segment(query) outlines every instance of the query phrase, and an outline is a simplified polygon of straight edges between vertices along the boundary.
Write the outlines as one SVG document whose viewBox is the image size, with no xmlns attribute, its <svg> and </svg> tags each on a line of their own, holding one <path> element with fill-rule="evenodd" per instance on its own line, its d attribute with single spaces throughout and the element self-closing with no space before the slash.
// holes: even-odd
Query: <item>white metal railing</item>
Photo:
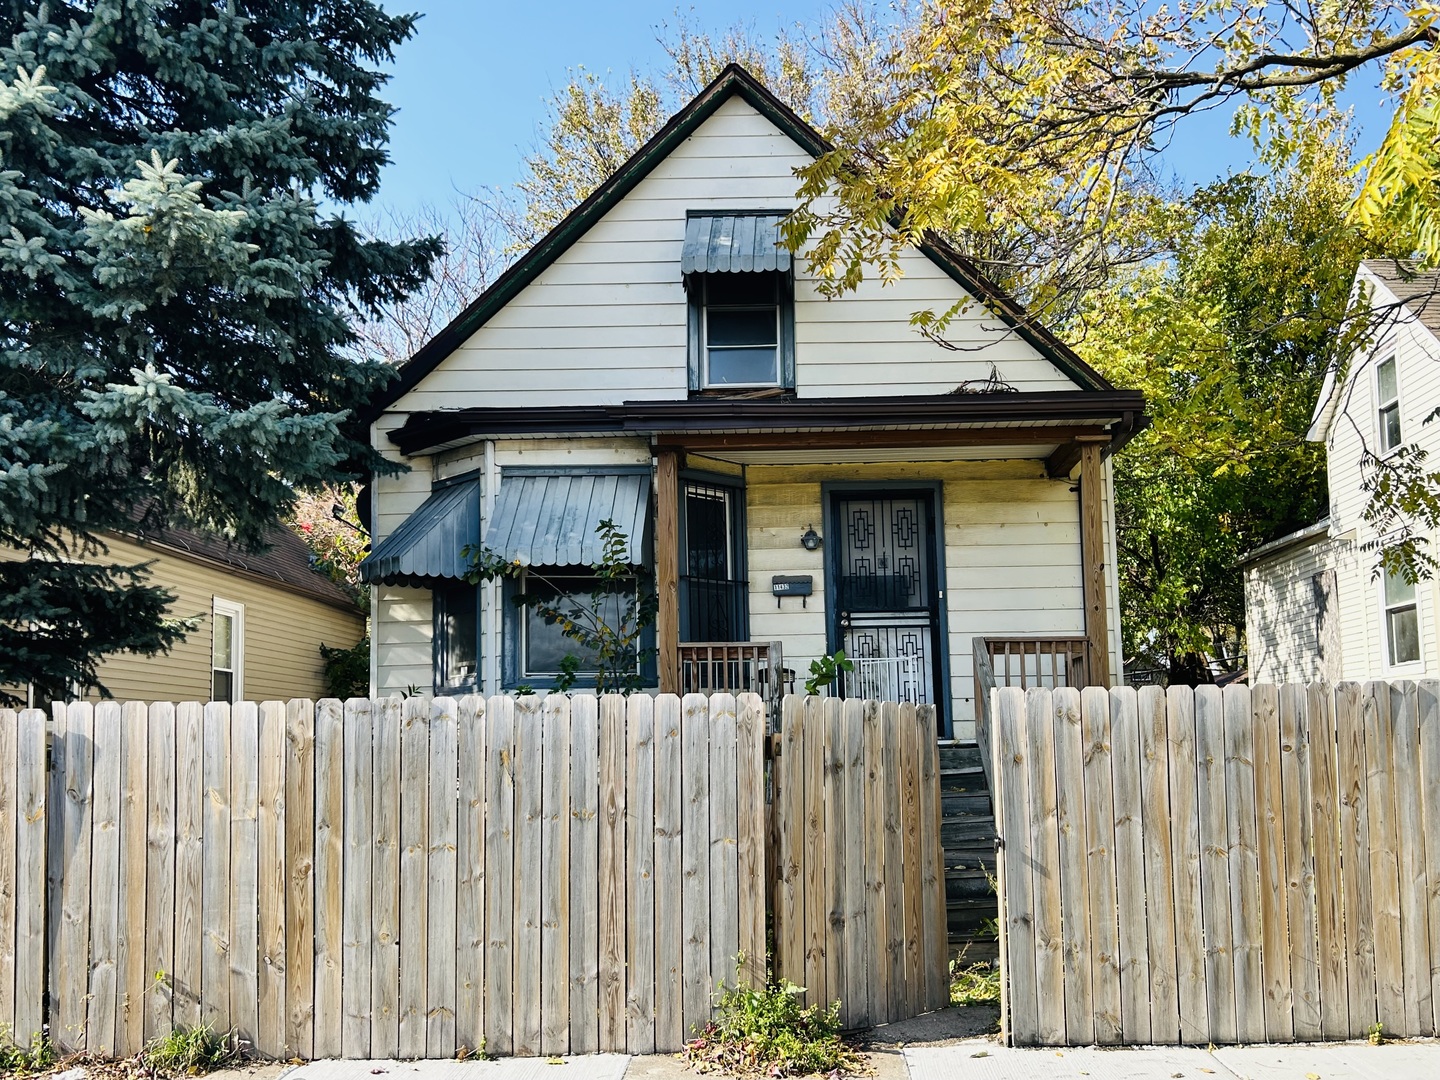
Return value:
<svg viewBox="0 0 1440 1080">
<path fill-rule="evenodd" d="M 891 657 L 865 657 L 855 659 L 856 697 L 874 700 L 921 703 L 923 686 L 922 680 L 921 657 L 913 654 Z"/>
</svg>

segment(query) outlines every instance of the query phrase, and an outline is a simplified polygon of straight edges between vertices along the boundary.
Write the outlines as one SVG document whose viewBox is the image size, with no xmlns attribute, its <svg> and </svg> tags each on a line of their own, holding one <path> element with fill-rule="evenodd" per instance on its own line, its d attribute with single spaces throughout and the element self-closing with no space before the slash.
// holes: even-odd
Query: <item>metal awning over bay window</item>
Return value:
<svg viewBox="0 0 1440 1080">
<path fill-rule="evenodd" d="M 506 470 L 483 545 L 505 561 L 530 566 L 567 567 L 589 566 L 602 561 L 602 540 L 596 530 L 599 523 L 609 519 L 627 538 L 627 561 L 634 566 L 644 563 L 650 504 L 650 469 L 640 466 L 634 470 L 585 473 L 563 470 Z"/>
<path fill-rule="evenodd" d="M 438 486 L 426 501 L 393 532 L 383 540 L 360 565 L 361 580 L 367 584 L 429 586 L 438 580 L 462 581 L 470 568 L 469 560 L 461 555 L 462 549 L 479 545 L 481 518 L 481 486 L 478 479 L 469 479 Z"/>
</svg>

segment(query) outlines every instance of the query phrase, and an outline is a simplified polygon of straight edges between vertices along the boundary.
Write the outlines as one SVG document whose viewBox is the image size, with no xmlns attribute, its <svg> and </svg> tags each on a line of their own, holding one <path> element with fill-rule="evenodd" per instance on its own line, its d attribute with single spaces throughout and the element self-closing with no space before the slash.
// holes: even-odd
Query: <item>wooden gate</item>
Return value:
<svg viewBox="0 0 1440 1080">
<path fill-rule="evenodd" d="M 940 836 L 938 758 L 933 707 L 889 702 L 786 697 L 774 796 L 777 866 L 774 898 L 778 973 L 806 989 L 808 1004 L 841 1001 L 842 1023 L 851 1028 L 887 1022 L 943 1007 L 948 1003 L 948 949 Z"/>
</svg>

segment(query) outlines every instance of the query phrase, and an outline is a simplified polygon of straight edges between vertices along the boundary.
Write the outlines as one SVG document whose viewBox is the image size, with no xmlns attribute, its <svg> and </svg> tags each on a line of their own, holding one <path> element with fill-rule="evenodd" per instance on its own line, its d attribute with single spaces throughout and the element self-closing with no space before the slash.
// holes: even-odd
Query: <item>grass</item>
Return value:
<svg viewBox="0 0 1440 1080">
<path fill-rule="evenodd" d="M 0 1076 L 25 1076 L 49 1071 L 56 1065 L 57 1057 L 53 1045 L 42 1035 L 33 1036 L 28 1047 L 19 1046 L 8 1031 L 0 1031 Z"/>
<path fill-rule="evenodd" d="M 698 1071 L 786 1077 L 820 1074 L 865 1074 L 871 1071 L 866 1057 L 848 1045 L 840 1035 L 839 1005 L 801 1007 L 798 996 L 805 990 L 783 979 L 778 984 L 757 990 L 748 987 L 722 988 L 715 1017 L 685 1046 L 684 1059 Z"/>
<path fill-rule="evenodd" d="M 178 1028 L 148 1044 L 140 1056 L 142 1064 L 159 1073 L 171 1076 L 199 1076 L 234 1064 L 241 1059 L 240 1047 L 232 1032 L 217 1033 L 208 1024 L 194 1027 Z"/>
<path fill-rule="evenodd" d="M 960 962 L 952 963 L 950 997 L 951 1004 L 956 1006 L 999 1005 L 1001 991 L 999 967 L 991 962 L 976 962 L 962 967 Z"/>
</svg>

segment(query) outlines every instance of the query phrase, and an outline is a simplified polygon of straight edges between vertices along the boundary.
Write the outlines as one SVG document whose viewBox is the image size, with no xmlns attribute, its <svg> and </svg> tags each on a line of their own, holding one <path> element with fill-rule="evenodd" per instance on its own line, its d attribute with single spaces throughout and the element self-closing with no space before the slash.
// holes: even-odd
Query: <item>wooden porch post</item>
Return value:
<svg viewBox="0 0 1440 1080">
<path fill-rule="evenodd" d="M 654 545 L 658 606 L 656 620 L 658 684 L 661 693 L 680 693 L 678 650 L 679 628 L 678 577 L 678 454 L 675 449 L 662 447 L 656 450 L 656 525 Z"/>
<path fill-rule="evenodd" d="M 1080 441 L 1080 512 L 1083 596 L 1088 658 L 1089 684 L 1109 688 L 1111 681 L 1104 548 L 1104 537 L 1102 451 L 1104 440 Z"/>
</svg>

